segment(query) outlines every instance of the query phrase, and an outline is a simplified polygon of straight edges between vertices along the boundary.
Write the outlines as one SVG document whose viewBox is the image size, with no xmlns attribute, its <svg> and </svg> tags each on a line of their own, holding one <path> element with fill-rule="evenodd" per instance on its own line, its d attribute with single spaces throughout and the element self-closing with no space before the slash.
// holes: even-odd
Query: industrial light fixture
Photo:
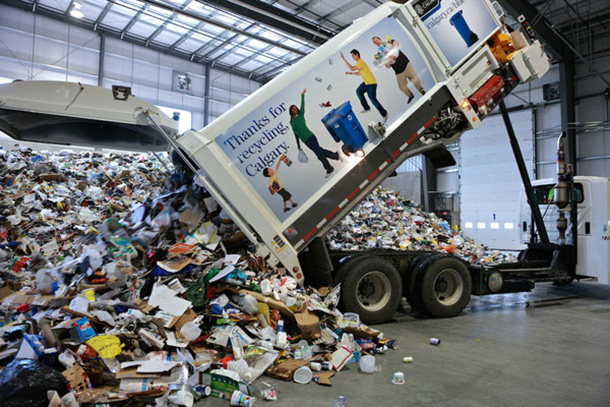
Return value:
<svg viewBox="0 0 610 407">
<path fill-rule="evenodd" d="M 81 10 L 81 4 L 77 2 L 74 2 L 71 7 L 69 11 L 70 16 L 74 17 L 75 18 L 83 18 L 84 16 L 83 12 Z"/>
</svg>

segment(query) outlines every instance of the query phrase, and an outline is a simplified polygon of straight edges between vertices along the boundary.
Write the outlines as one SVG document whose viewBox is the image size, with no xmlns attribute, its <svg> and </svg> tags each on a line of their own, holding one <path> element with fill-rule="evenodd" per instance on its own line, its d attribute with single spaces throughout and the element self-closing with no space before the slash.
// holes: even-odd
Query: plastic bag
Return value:
<svg viewBox="0 0 610 407">
<path fill-rule="evenodd" d="M 14 359 L 0 374 L 0 405 L 4 407 L 48 407 L 47 391 L 57 391 L 60 397 L 68 393 L 67 382 L 63 375 L 58 371 L 37 361 L 29 359 Z"/>
<path fill-rule="evenodd" d="M 306 163 L 309 161 L 308 158 L 307 154 L 301 149 L 299 149 L 298 152 L 298 160 L 302 163 Z"/>
<path fill-rule="evenodd" d="M 90 339 L 85 342 L 99 354 L 99 356 L 105 359 L 113 359 L 121 353 L 122 349 L 125 345 L 121 343 L 120 339 L 118 337 L 109 335 L 101 335 Z"/>
<path fill-rule="evenodd" d="M 255 315 L 258 311 L 258 303 L 256 299 L 252 295 L 242 292 L 239 296 L 238 304 L 241 309 L 247 313 L 251 315 Z"/>
</svg>

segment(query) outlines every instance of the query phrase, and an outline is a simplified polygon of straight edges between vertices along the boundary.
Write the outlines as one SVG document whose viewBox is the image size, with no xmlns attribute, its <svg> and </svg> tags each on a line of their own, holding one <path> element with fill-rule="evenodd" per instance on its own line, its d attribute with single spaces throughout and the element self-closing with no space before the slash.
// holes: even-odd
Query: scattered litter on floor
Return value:
<svg viewBox="0 0 610 407">
<path fill-rule="evenodd" d="M 391 382 L 395 384 L 401 385 L 405 383 L 404 374 L 403 372 L 395 372 L 393 375 Z"/>
</svg>

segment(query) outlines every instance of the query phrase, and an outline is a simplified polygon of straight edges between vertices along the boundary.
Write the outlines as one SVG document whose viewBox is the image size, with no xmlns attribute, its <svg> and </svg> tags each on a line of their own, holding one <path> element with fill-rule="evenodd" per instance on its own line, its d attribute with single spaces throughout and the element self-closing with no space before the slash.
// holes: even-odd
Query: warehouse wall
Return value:
<svg viewBox="0 0 610 407">
<path fill-rule="evenodd" d="M 98 33 L 8 6 L 0 5 L 0 77 L 13 79 L 75 81 L 94 85 L 98 85 L 101 39 Z M 112 38 L 105 38 L 104 69 L 101 86 L 110 87 L 115 84 L 130 86 L 135 95 L 153 104 L 193 112 L 190 127 L 198 129 L 204 126 L 205 66 Z M 210 121 L 219 116 L 259 87 L 260 83 L 217 70 L 210 69 Z M 192 90 L 188 94 L 172 91 L 173 70 L 189 73 L 192 83 Z"/>
<path fill-rule="evenodd" d="M 520 248 L 518 223 L 520 218 L 519 195 L 522 183 L 502 118 L 497 115 L 487 119 L 478 130 L 465 133 L 461 139 L 461 160 L 462 166 L 460 171 L 461 213 L 462 227 L 468 235 L 493 248 L 516 249 Z M 531 111 L 527 110 L 510 114 L 511 120 L 521 148 L 530 177 L 533 175 L 533 141 L 531 127 Z"/>
</svg>

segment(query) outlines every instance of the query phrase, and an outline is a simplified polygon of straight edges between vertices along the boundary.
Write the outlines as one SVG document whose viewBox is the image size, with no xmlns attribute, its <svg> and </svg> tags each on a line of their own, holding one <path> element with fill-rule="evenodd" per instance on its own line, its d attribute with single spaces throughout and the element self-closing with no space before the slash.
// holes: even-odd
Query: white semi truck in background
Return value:
<svg viewBox="0 0 610 407">
<path fill-rule="evenodd" d="M 423 153 L 443 167 L 454 163 L 444 146 L 474 128 L 518 85 L 540 78 L 550 67 L 549 58 L 528 30 L 509 30 L 498 7 L 487 0 L 458 0 L 451 2 L 412 0 L 403 5 L 389 2 L 381 5 L 203 129 L 177 136 L 174 123 L 155 107 L 130 95 L 130 88 L 116 87 L 110 90 L 79 84 L 44 82 L 18 82 L 0 86 L 0 130 L 19 140 L 146 150 L 175 149 L 261 254 L 273 264 L 282 265 L 302 284 L 306 279 L 319 284 L 342 282 L 342 306 L 359 314 L 365 323 L 380 323 L 390 318 L 404 293 L 414 309 L 437 317 L 456 316 L 467 304 L 471 295 L 532 290 L 535 281 L 570 281 L 576 277 L 574 244 L 533 243 L 520 255 L 518 263 L 494 267 L 468 264 L 454 256 L 428 252 L 378 250 L 363 252 L 332 251 L 324 244 L 324 235 L 409 157 Z M 586 275 L 607 282 L 608 260 L 605 268 Z M 571 205 L 562 185 L 563 212 Z"/>
</svg>

